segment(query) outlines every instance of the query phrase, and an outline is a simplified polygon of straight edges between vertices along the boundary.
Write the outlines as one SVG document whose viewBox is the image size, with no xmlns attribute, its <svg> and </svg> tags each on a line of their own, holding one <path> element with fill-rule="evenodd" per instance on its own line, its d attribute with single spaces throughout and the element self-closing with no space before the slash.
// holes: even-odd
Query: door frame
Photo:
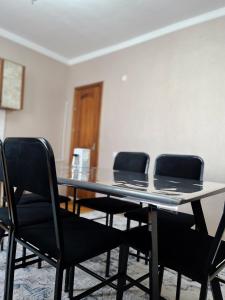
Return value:
<svg viewBox="0 0 225 300">
<path fill-rule="evenodd" d="M 101 124 L 101 112 L 102 104 L 103 84 L 103 80 L 102 82 L 98 82 L 91 84 L 79 86 L 74 88 L 73 104 L 72 115 L 71 131 L 70 146 L 70 154 L 69 161 L 70 165 L 72 161 L 72 156 L 75 142 L 77 137 L 75 136 L 74 132 L 75 132 L 78 125 L 78 118 L 75 117 L 76 113 L 77 97 L 76 99 L 77 94 L 76 92 L 81 90 L 84 89 L 95 87 L 99 87 L 100 89 L 100 109 L 99 124 L 99 128 L 97 138 L 96 144 L 97 142 L 96 166 L 98 165 L 99 149 L 99 140 Z"/>
</svg>

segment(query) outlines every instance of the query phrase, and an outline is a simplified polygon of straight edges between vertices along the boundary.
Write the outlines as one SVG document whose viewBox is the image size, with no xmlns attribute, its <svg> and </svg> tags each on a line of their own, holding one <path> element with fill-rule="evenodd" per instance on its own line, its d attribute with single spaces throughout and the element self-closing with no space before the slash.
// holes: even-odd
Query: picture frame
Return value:
<svg viewBox="0 0 225 300">
<path fill-rule="evenodd" d="M 15 110 L 20 110 L 23 108 L 24 88 L 25 66 L 22 65 L 11 61 L 6 59 L 0 59 L 0 108 Z"/>
</svg>

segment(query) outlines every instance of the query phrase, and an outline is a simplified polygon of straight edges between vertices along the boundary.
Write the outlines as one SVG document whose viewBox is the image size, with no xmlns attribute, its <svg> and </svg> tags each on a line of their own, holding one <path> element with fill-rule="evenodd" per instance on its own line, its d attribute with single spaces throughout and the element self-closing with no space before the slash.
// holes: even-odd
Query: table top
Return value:
<svg viewBox="0 0 225 300">
<path fill-rule="evenodd" d="M 137 201 L 158 206 L 167 206 L 176 208 L 180 205 L 221 193 L 225 192 L 225 183 L 190 180 L 163 176 L 157 176 L 153 177 L 146 174 L 133 172 L 117 171 L 106 169 L 99 169 L 95 168 L 87 169 L 75 169 L 67 165 L 57 164 L 58 183 L 63 185 L 72 186 L 76 188 L 84 189 L 96 192 L 118 196 L 128 197 L 132 201 Z"/>
</svg>

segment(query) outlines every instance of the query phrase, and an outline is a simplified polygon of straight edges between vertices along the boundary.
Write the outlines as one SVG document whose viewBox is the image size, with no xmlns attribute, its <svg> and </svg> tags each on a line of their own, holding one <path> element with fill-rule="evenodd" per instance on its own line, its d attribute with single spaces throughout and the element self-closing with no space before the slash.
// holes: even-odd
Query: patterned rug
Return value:
<svg viewBox="0 0 225 300">
<path fill-rule="evenodd" d="M 14 292 L 14 300 L 53 300 L 55 269 L 44 263 L 42 268 L 38 269 L 36 265 L 30 266 L 23 269 L 19 269 L 15 271 Z M 76 295 L 99 282 L 95 279 L 77 268 L 75 274 L 74 291 L 74 295 Z M 165 299 L 170 300 L 175 299 L 176 273 L 168 270 L 166 270 L 163 283 L 162 295 Z M 197 300 L 199 296 L 199 284 L 193 282 L 186 278 L 182 278 L 182 283 L 181 300 Z M 130 256 L 129 263 L 128 274 L 133 277 L 139 277 L 147 272 L 147 266 L 142 262 L 137 262 L 135 258 Z M 84 265 L 103 276 L 104 276 L 106 255 L 102 255 L 88 261 Z M 94 300 L 115 300 L 115 291 L 109 287 L 105 287 L 89 296 L 85 299 Z M 136 288 L 132 288 L 124 294 L 124 300 L 150 299 L 148 295 Z M 6 250 L 0 252 L 0 299 L 3 299 L 3 291 L 6 256 Z M 115 274 L 117 270 L 118 260 L 118 251 L 114 250 L 112 253 L 111 266 L 111 274 Z M 125 219 L 121 216 L 115 216 L 115 227 L 125 229 Z M 98 217 L 98 213 L 86 213 L 84 216 L 88 218 Z M 67 294 L 63 292 L 62 298 L 63 300 L 68 299 Z M 211 291 L 209 292 L 207 300 L 212 299 Z M 225 298 L 225 285 L 223 285 L 222 290 Z M 18 257 L 22 251 L 18 246 Z M 225 272 L 223 272 L 223 277 L 225 277 Z M 146 280 L 146 287 L 148 283 Z"/>
</svg>

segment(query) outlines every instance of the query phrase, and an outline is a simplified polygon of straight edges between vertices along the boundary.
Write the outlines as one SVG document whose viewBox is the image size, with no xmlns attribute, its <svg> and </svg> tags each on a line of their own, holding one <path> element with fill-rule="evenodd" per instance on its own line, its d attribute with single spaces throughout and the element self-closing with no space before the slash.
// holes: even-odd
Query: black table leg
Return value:
<svg viewBox="0 0 225 300">
<path fill-rule="evenodd" d="M 216 300 L 223 300 L 223 296 L 221 290 L 220 284 L 218 279 L 216 277 L 215 279 L 211 281 L 211 288 L 213 296 L 213 299 Z"/>
<path fill-rule="evenodd" d="M 193 212 L 195 219 L 196 229 L 202 232 L 208 233 L 207 227 L 205 219 L 202 208 L 200 199 L 192 202 L 191 203 L 191 204 Z"/>
<path fill-rule="evenodd" d="M 150 299 L 154 300 L 158 300 L 159 298 L 159 286 L 158 265 L 158 236 L 157 215 L 157 207 L 155 206 L 150 206 L 149 204 L 148 223 L 148 230 L 151 231 L 151 239 L 152 245 L 151 250 L 149 254 L 149 257 L 151 257 L 151 263 L 149 264 L 150 270 L 150 283 L 149 281 L 151 291 L 150 295 Z"/>
</svg>

